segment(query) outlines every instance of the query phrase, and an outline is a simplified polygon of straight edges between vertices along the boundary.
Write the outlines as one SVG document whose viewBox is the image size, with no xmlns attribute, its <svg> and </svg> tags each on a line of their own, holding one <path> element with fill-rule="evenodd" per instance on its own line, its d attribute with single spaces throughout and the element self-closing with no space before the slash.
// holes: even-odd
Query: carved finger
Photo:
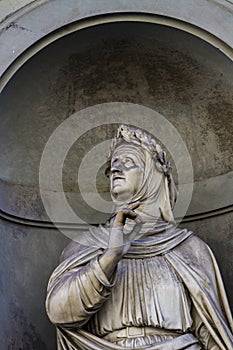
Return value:
<svg viewBox="0 0 233 350">
<path fill-rule="evenodd" d="M 136 202 L 131 204 L 127 207 L 133 210 L 139 207 L 141 203 L 142 202 L 138 201 Z"/>
</svg>

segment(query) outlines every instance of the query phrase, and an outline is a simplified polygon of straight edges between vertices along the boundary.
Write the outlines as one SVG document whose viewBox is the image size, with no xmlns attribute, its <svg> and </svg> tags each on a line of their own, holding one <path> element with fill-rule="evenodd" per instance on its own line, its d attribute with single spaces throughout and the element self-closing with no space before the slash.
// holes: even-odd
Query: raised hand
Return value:
<svg viewBox="0 0 233 350">
<path fill-rule="evenodd" d="M 104 253 L 99 259 L 99 262 L 103 270 L 109 278 L 115 270 L 117 264 L 121 259 L 125 255 L 129 249 L 131 245 L 131 239 L 133 239 L 140 230 L 142 222 L 138 214 L 134 210 L 140 206 L 140 202 L 136 202 L 127 206 L 129 207 L 124 208 L 117 213 L 111 229 L 109 238 L 108 247 Z M 124 239 L 124 233 L 123 229 L 124 229 L 125 222 L 127 218 L 131 219 L 135 221 L 135 225 L 132 231 L 127 235 L 127 239 Z"/>
<path fill-rule="evenodd" d="M 140 223 L 141 221 L 138 214 L 134 211 L 135 209 L 139 207 L 140 203 L 139 201 L 129 205 L 128 207 L 124 208 L 118 212 L 113 223 L 113 228 L 118 228 L 124 226 L 125 222 L 127 218 L 134 220 L 136 223 Z"/>
<path fill-rule="evenodd" d="M 111 249 L 113 254 L 117 254 L 120 258 L 129 250 L 131 243 L 131 239 L 135 237 L 140 228 L 141 221 L 139 216 L 134 210 L 139 207 L 140 203 L 141 202 L 136 202 L 132 204 L 131 204 L 127 207 L 124 208 L 118 212 L 113 223 L 112 228 L 110 234 L 108 248 Z M 135 226 L 131 233 L 128 234 L 126 239 L 124 232 L 123 231 L 125 223 L 125 222 L 127 218 L 128 218 L 135 221 Z"/>
</svg>

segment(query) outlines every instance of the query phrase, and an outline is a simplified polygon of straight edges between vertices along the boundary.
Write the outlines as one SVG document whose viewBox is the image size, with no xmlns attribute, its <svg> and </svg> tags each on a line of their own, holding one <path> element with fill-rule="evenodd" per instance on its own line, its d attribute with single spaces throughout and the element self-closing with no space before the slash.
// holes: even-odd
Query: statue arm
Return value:
<svg viewBox="0 0 233 350">
<path fill-rule="evenodd" d="M 78 256 L 82 253 L 76 251 L 75 256 L 76 266 L 72 259 L 68 257 L 54 273 L 51 278 L 50 287 L 47 295 L 46 306 L 48 316 L 53 323 L 58 325 L 60 324 L 69 326 L 82 327 L 101 307 L 111 293 L 111 289 L 114 285 L 114 278 L 118 263 L 130 247 L 130 242 L 124 245 L 124 238 L 123 227 L 127 217 L 137 221 L 138 215 L 134 212 L 134 208 L 138 207 L 140 203 L 136 203 L 118 212 L 111 228 L 109 237 L 108 248 L 98 256 L 94 258 L 90 258 L 86 264 L 81 266 Z M 71 262 L 67 266 L 67 260 Z"/>
<path fill-rule="evenodd" d="M 193 332 L 196 337 L 199 341 L 201 345 L 203 350 L 220 350 L 219 346 L 217 345 L 207 328 L 203 322 L 194 307 L 192 312 L 193 324 Z"/>
<path fill-rule="evenodd" d="M 203 344 L 205 350 L 218 350 L 233 349 L 232 322 L 230 311 L 220 273 L 214 257 L 208 246 L 199 238 L 195 236 L 192 236 L 183 243 L 166 255 L 168 260 L 180 276 L 189 291 L 193 304 L 194 315 L 193 320 L 195 321 L 193 329 L 196 333 L 198 338 Z"/>
<path fill-rule="evenodd" d="M 98 256 L 83 266 L 74 268 L 67 270 L 53 283 L 49 289 L 46 302 L 46 307 L 49 318 L 55 324 L 60 324 L 70 326 L 81 327 L 89 320 L 92 315 L 98 311 L 111 293 L 111 289 L 114 285 L 114 281 L 116 266 L 111 268 L 112 273 L 108 278 L 100 265 Z M 103 264 L 104 266 L 104 260 L 102 257 Z"/>
</svg>

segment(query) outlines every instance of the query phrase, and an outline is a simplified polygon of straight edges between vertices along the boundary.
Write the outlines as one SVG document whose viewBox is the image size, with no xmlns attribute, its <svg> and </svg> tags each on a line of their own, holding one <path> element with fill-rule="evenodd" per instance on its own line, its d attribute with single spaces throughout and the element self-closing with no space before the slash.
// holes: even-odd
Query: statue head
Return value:
<svg viewBox="0 0 233 350">
<path fill-rule="evenodd" d="M 166 158 L 166 154 L 153 137 L 144 131 L 127 125 L 121 125 L 118 129 L 117 134 L 112 142 L 108 159 L 108 171 L 110 175 L 110 186 L 112 198 L 118 208 L 140 200 L 142 204 L 140 208 L 148 213 L 152 216 L 158 217 L 160 212 L 163 219 L 167 221 L 174 221 L 172 210 L 175 203 L 177 191 L 172 177 L 170 164 Z"/>
</svg>

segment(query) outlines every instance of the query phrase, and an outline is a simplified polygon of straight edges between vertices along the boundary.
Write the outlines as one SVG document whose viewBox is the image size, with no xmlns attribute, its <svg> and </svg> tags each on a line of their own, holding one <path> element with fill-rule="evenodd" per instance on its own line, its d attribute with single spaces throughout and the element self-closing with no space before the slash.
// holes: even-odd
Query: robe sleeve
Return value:
<svg viewBox="0 0 233 350">
<path fill-rule="evenodd" d="M 213 339 L 209 331 L 200 317 L 197 312 L 195 308 L 193 306 L 192 311 L 193 326 L 192 329 L 193 333 L 195 336 L 199 341 L 200 345 L 201 345 L 203 350 L 220 350 L 219 346 L 216 343 Z"/>
<path fill-rule="evenodd" d="M 115 283 L 115 272 L 110 281 L 106 276 L 100 266 L 97 256 L 83 266 L 74 266 L 70 269 L 65 270 L 52 284 L 48 291 L 46 305 L 47 313 L 52 323 L 59 325 L 63 325 L 81 327 L 90 319 L 90 317 L 100 309 L 102 305 L 108 298 Z"/>
<path fill-rule="evenodd" d="M 233 349 L 233 324 L 230 310 L 218 265 L 209 247 L 198 237 L 192 236 L 172 251 L 166 254 L 167 259 L 181 278 L 188 290 L 193 304 L 202 322 L 199 326 L 199 333 L 201 340 L 205 345 L 207 350 L 228 350 Z"/>
</svg>

